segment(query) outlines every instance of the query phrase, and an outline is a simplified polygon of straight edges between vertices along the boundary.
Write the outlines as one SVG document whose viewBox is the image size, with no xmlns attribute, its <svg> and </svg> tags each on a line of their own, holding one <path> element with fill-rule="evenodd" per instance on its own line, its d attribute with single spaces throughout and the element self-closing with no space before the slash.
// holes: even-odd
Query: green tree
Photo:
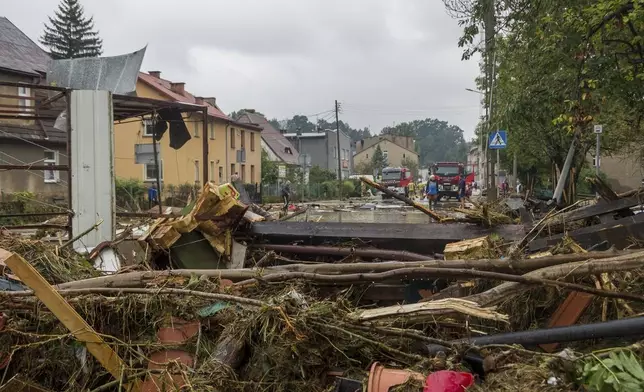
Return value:
<svg viewBox="0 0 644 392">
<path fill-rule="evenodd" d="M 363 161 L 358 163 L 354 165 L 354 172 L 357 174 L 369 175 L 373 175 L 374 168 L 373 163 L 370 159 L 369 161 Z"/>
<path fill-rule="evenodd" d="M 414 138 L 416 152 L 419 153 L 419 161 L 421 166 L 429 166 L 432 162 L 449 161 L 456 161 L 463 162 L 466 160 L 468 145 L 464 138 L 464 131 L 459 127 L 437 119 L 428 118 L 423 120 L 415 120 L 411 122 L 404 122 L 392 127 L 387 127 L 382 130 L 382 134 L 387 134 L 399 136 L 410 136 Z"/>
<path fill-rule="evenodd" d="M 408 168 L 412 174 L 414 178 L 418 178 L 419 174 L 419 166 L 417 161 L 408 157 L 404 157 L 401 162 L 402 166 Z"/>
<path fill-rule="evenodd" d="M 309 172 L 309 183 L 317 184 L 322 183 L 327 181 L 336 180 L 337 178 L 336 174 L 332 171 L 322 168 L 316 165 L 311 168 Z"/>
<path fill-rule="evenodd" d="M 388 161 L 383 152 L 381 149 L 380 145 L 377 145 L 371 160 L 371 164 L 374 169 L 378 169 L 379 171 L 388 166 Z"/>
<path fill-rule="evenodd" d="M 78 0 L 62 0 L 54 12 L 55 16 L 49 18 L 49 24 L 45 22 L 45 29 L 43 34 L 40 39 L 41 44 L 49 48 L 51 56 L 56 59 L 69 59 L 85 57 L 99 57 L 102 53 L 102 41 L 94 27 L 93 17 L 85 18 L 84 11 Z"/>
<path fill-rule="evenodd" d="M 279 172 L 278 164 L 275 162 L 270 160 L 267 153 L 262 149 L 261 158 L 261 174 L 262 174 L 261 178 L 263 183 L 272 184 L 277 183 Z"/>
</svg>

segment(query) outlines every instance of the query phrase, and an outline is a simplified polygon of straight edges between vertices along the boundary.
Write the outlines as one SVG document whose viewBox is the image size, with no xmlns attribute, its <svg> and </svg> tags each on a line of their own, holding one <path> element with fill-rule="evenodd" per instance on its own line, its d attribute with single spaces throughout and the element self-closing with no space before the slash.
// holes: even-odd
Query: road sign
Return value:
<svg viewBox="0 0 644 392">
<path fill-rule="evenodd" d="M 506 131 L 501 130 L 497 130 L 497 131 L 491 133 L 489 137 L 489 148 L 492 149 L 503 149 L 507 147 L 507 135 Z"/>
<path fill-rule="evenodd" d="M 594 133 L 599 134 L 601 134 L 603 131 L 603 125 L 601 124 L 598 124 L 594 125 Z"/>
</svg>

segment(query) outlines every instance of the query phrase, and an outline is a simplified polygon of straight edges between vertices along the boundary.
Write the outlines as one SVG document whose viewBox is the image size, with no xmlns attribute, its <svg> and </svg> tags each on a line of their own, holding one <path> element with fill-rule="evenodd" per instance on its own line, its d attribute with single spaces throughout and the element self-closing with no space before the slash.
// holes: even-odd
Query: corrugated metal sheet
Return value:
<svg viewBox="0 0 644 392">
<path fill-rule="evenodd" d="M 125 55 L 109 57 L 85 58 L 52 61 L 47 74 L 47 83 L 62 87 L 84 90 L 107 90 L 116 94 L 128 94 L 135 91 L 137 79 L 146 48 Z"/>
<path fill-rule="evenodd" d="M 111 94 L 107 91 L 74 90 L 71 96 L 71 116 L 72 138 L 71 143 L 72 155 L 71 160 L 72 180 L 72 208 L 75 213 L 73 220 L 73 236 L 75 237 L 102 220 L 101 225 L 95 230 L 82 237 L 80 241 L 75 242 L 74 246 L 76 250 L 87 251 L 104 241 L 114 240 L 115 230 L 114 226 L 115 216 L 113 153 L 113 122 Z"/>
</svg>

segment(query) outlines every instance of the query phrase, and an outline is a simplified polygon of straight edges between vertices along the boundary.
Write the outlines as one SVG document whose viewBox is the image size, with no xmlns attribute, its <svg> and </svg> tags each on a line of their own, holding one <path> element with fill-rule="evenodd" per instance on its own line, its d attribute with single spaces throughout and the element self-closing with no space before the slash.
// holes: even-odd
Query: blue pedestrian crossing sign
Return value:
<svg viewBox="0 0 644 392">
<path fill-rule="evenodd" d="M 502 130 L 498 130 L 494 132 L 492 132 L 489 136 L 489 148 L 492 149 L 503 149 L 507 147 L 507 135 L 506 131 Z"/>
</svg>

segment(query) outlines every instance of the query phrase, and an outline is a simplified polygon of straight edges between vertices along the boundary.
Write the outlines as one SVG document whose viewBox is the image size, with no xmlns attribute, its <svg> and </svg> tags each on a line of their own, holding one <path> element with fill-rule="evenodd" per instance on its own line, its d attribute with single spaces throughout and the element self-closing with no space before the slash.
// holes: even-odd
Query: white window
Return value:
<svg viewBox="0 0 644 392">
<path fill-rule="evenodd" d="M 152 119 L 144 119 L 142 123 L 143 129 L 143 136 L 150 137 L 154 135 L 153 131 L 154 127 L 154 124 Z"/>
<path fill-rule="evenodd" d="M 195 160 L 194 164 L 195 174 L 195 182 L 198 183 L 199 181 L 199 160 Z"/>
<path fill-rule="evenodd" d="M 26 87 L 18 87 L 18 96 L 21 97 L 26 97 L 24 98 L 20 98 L 18 102 L 19 108 L 20 106 L 19 110 L 26 113 L 29 113 L 28 109 L 31 107 L 31 100 L 26 98 L 31 98 L 31 92 L 30 88 Z"/>
<path fill-rule="evenodd" d="M 210 139 L 215 139 L 215 126 L 214 122 L 210 122 L 212 123 L 209 123 L 209 127 Z"/>
<path fill-rule="evenodd" d="M 44 150 L 44 164 L 49 166 L 58 165 L 59 163 L 58 159 L 59 155 L 57 151 L 49 150 Z M 55 183 L 59 182 L 60 178 L 60 172 L 56 170 L 44 170 L 44 179 L 45 183 Z"/>
<path fill-rule="evenodd" d="M 149 182 L 152 181 L 156 181 L 157 172 L 156 167 L 154 163 L 149 163 L 144 165 L 144 173 L 145 181 Z M 160 180 L 163 180 L 163 162 L 161 159 L 159 162 L 160 169 L 161 169 L 159 173 L 160 175 Z"/>
<path fill-rule="evenodd" d="M 215 170 L 215 163 L 214 161 L 210 161 L 209 172 L 209 180 L 214 182 L 215 176 L 214 174 Z"/>
</svg>

